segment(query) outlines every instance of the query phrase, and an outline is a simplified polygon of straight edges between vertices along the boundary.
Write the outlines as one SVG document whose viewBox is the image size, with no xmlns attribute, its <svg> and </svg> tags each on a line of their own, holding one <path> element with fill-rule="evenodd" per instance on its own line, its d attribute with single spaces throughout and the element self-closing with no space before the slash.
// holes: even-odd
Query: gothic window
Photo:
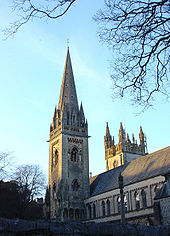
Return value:
<svg viewBox="0 0 170 236">
<path fill-rule="evenodd" d="M 93 206 L 93 218 L 96 218 L 96 207 L 94 203 Z"/>
<path fill-rule="evenodd" d="M 67 112 L 67 125 L 69 125 L 69 112 Z"/>
<path fill-rule="evenodd" d="M 66 220 L 68 217 L 68 212 L 67 208 L 64 208 L 63 218 L 64 217 Z"/>
<path fill-rule="evenodd" d="M 105 216 L 105 203 L 106 202 L 102 201 L 102 215 Z"/>
<path fill-rule="evenodd" d="M 75 123 L 75 115 L 73 115 L 73 123 Z"/>
<path fill-rule="evenodd" d="M 80 213 L 79 209 L 76 209 L 75 212 L 75 218 L 78 219 L 80 218 Z"/>
<path fill-rule="evenodd" d="M 80 186 L 77 179 L 74 179 L 72 182 L 72 190 L 74 191 L 78 191 L 78 190 Z"/>
<path fill-rule="evenodd" d="M 127 198 L 128 197 L 124 196 L 124 207 L 126 213 L 127 211 Z"/>
<path fill-rule="evenodd" d="M 117 199 L 118 212 L 119 214 L 121 211 L 121 200 L 120 195 Z"/>
<path fill-rule="evenodd" d="M 139 194 L 140 193 L 136 192 L 134 194 L 136 206 L 136 209 L 139 210 L 140 208 L 140 199 Z"/>
<path fill-rule="evenodd" d="M 54 153 L 53 160 L 53 167 L 55 167 L 58 163 L 58 158 L 59 156 L 57 148 Z"/>
<path fill-rule="evenodd" d="M 156 194 L 160 188 L 156 185 L 154 188 L 154 190 L 155 196 Z"/>
<path fill-rule="evenodd" d="M 71 161 L 76 162 L 78 161 L 78 152 L 77 148 L 74 147 L 71 152 Z"/>
<path fill-rule="evenodd" d="M 141 191 L 142 201 L 142 205 L 144 209 L 145 207 L 146 209 L 147 205 L 146 192 L 143 190 Z"/>
<path fill-rule="evenodd" d="M 110 201 L 108 199 L 106 203 L 107 205 L 107 215 L 110 215 Z"/>
<path fill-rule="evenodd" d="M 56 191 L 56 183 L 54 181 L 53 186 L 53 191 Z"/>
<path fill-rule="evenodd" d="M 74 212 L 73 208 L 70 208 L 69 213 L 69 218 L 72 219 L 74 218 Z"/>
<path fill-rule="evenodd" d="M 87 206 L 88 214 L 88 218 L 91 219 L 91 205 L 89 203 Z"/>
<path fill-rule="evenodd" d="M 80 218 L 83 219 L 85 218 L 85 214 L 84 210 L 81 210 L 81 214 Z"/>
<path fill-rule="evenodd" d="M 113 168 L 116 168 L 118 165 L 118 163 L 115 159 L 113 163 Z"/>
</svg>

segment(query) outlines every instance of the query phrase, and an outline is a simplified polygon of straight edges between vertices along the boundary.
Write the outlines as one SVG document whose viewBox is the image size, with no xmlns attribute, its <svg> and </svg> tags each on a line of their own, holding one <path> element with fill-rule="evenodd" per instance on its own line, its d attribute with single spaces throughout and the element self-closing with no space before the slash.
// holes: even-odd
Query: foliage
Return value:
<svg viewBox="0 0 170 236">
<path fill-rule="evenodd" d="M 113 56 L 114 58 L 112 66 L 113 71 L 111 77 L 113 81 L 113 98 L 122 97 L 129 92 L 132 100 L 145 109 L 152 105 L 155 96 L 158 92 L 168 96 L 169 91 L 168 88 L 169 84 L 168 77 L 168 63 L 169 55 L 168 51 L 170 44 L 170 28 L 168 24 L 170 20 L 169 7 L 169 0 L 137 0 L 139 1 L 131 0 L 128 1 L 124 0 L 105 0 L 105 7 L 97 12 L 93 19 L 99 24 L 99 34 L 100 40 L 108 45 L 113 51 Z"/>
<path fill-rule="evenodd" d="M 11 7 L 13 12 L 15 12 L 18 17 L 15 22 L 11 23 L 9 29 L 8 27 L 5 31 L 6 36 L 8 37 L 15 34 L 21 27 L 35 18 L 46 19 L 50 18 L 51 19 L 56 19 L 65 15 L 72 5 L 76 0 L 40 0 L 42 1 L 36 0 L 12 0 Z"/>
<path fill-rule="evenodd" d="M 7 182 L 1 181 L 0 182 L 0 217 L 8 218 L 12 219 L 13 218 L 30 219 L 35 220 L 33 219 L 38 219 L 43 217 L 43 205 L 35 201 L 28 201 L 28 199 L 24 192 L 23 192 L 21 187 L 14 181 Z"/>
</svg>

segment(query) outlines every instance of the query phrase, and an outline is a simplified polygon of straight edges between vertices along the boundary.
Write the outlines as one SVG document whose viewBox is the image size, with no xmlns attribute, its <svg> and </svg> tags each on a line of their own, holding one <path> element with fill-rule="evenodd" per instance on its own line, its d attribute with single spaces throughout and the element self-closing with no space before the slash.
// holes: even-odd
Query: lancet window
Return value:
<svg viewBox="0 0 170 236">
<path fill-rule="evenodd" d="M 126 213 L 127 211 L 127 198 L 128 197 L 124 196 L 124 207 Z"/>
<path fill-rule="evenodd" d="M 69 218 L 72 219 L 74 218 L 74 212 L 73 208 L 70 208 L 69 213 Z"/>
<path fill-rule="evenodd" d="M 71 161 L 76 162 L 78 161 L 78 149 L 75 147 L 74 147 L 71 152 Z"/>
<path fill-rule="evenodd" d="M 119 195 L 117 199 L 118 213 L 122 212 L 121 211 L 121 199 Z"/>
<path fill-rule="evenodd" d="M 96 207 L 94 203 L 93 206 L 93 218 L 96 218 Z"/>
<path fill-rule="evenodd" d="M 88 217 L 90 220 L 92 216 L 91 211 L 91 205 L 89 204 L 87 205 L 88 213 Z"/>
<path fill-rule="evenodd" d="M 74 191 L 78 191 L 78 190 L 80 186 L 77 179 L 74 179 L 72 182 L 72 190 Z"/>
<path fill-rule="evenodd" d="M 106 202 L 102 201 L 102 215 L 105 216 L 105 203 Z"/>
<path fill-rule="evenodd" d="M 68 212 L 67 208 L 64 208 L 63 218 L 64 217 L 66 220 L 68 217 Z"/>
<path fill-rule="evenodd" d="M 118 165 L 118 161 L 114 160 L 113 164 L 113 168 L 116 168 Z"/>
<path fill-rule="evenodd" d="M 140 208 L 140 199 L 139 194 L 140 193 L 136 192 L 134 194 L 136 206 L 136 209 L 139 210 Z"/>
<path fill-rule="evenodd" d="M 59 156 L 57 148 L 54 152 L 52 162 L 52 168 L 56 166 L 58 163 Z"/>
<path fill-rule="evenodd" d="M 143 190 L 141 191 L 142 201 L 142 205 L 144 209 L 145 207 L 146 209 L 147 205 L 146 192 Z"/>
<path fill-rule="evenodd" d="M 106 203 L 107 207 L 107 215 L 110 215 L 110 203 L 109 198 Z"/>
<path fill-rule="evenodd" d="M 79 209 L 76 209 L 75 212 L 75 218 L 78 219 L 80 218 L 80 213 Z"/>
</svg>

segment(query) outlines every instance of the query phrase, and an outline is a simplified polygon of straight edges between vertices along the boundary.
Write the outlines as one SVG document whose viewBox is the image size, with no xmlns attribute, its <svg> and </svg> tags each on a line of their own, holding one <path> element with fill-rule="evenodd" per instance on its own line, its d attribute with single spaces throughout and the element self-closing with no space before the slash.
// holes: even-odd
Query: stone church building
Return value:
<svg viewBox="0 0 170 236">
<path fill-rule="evenodd" d="M 156 152 L 149 154 L 147 152 L 146 138 L 141 126 L 139 133 L 139 145 L 132 134 L 132 141 L 120 122 L 119 137 L 119 142 L 115 145 L 114 138 L 110 134 L 108 123 L 106 125 L 106 134 L 104 138 L 105 154 L 106 172 L 100 174 L 89 179 L 88 125 L 84 112 L 82 103 L 78 105 L 76 89 L 69 50 L 68 47 L 58 106 L 55 108 L 53 118 L 50 127 L 49 150 L 49 178 L 48 187 L 46 195 L 46 210 L 47 214 L 52 220 L 63 221 L 82 220 L 88 222 L 120 222 L 121 216 L 120 191 L 118 181 L 119 174 L 123 175 L 124 183 L 124 205 L 126 221 L 131 223 L 154 224 L 170 224 L 170 208 L 170 184 L 169 180 L 170 168 L 170 147 L 165 148 Z M 164 218 L 160 215 L 164 212 Z"/>
<path fill-rule="evenodd" d="M 85 214 L 84 199 L 89 198 L 89 165 L 88 142 L 88 124 L 85 118 L 82 102 L 79 108 L 77 97 L 75 84 L 72 67 L 69 50 L 68 48 L 66 59 L 62 83 L 58 106 L 54 112 L 52 123 L 50 126 L 49 153 L 49 197 L 50 199 L 49 204 L 50 218 L 55 218 L 62 221 L 66 219 L 85 219 Z"/>
</svg>

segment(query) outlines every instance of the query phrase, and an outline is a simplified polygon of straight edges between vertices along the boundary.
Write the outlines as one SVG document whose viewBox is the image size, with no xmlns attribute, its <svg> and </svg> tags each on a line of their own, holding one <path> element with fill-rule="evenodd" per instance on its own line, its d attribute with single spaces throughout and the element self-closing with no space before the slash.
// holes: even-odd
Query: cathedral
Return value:
<svg viewBox="0 0 170 236">
<path fill-rule="evenodd" d="M 106 133 L 104 137 L 106 171 L 98 175 L 89 177 L 88 128 L 88 124 L 84 112 L 82 102 L 79 107 L 69 49 L 67 47 L 67 52 L 58 106 L 55 108 L 52 122 L 50 126 L 49 149 L 49 174 L 48 187 L 46 195 L 46 215 L 52 220 L 63 222 L 71 221 L 98 222 L 120 222 L 121 218 L 121 202 L 118 178 L 120 174 L 123 176 L 124 192 L 124 208 L 126 221 L 130 223 L 155 224 L 170 224 L 170 147 L 165 148 L 154 153 L 148 154 L 147 149 L 146 137 L 141 126 L 139 132 L 139 145 L 132 134 L 132 141 L 120 122 L 119 137 L 119 141 L 116 145 L 113 137 L 111 136 L 108 124 L 106 122 Z M 162 211 L 164 215 L 159 216 Z"/>
</svg>

